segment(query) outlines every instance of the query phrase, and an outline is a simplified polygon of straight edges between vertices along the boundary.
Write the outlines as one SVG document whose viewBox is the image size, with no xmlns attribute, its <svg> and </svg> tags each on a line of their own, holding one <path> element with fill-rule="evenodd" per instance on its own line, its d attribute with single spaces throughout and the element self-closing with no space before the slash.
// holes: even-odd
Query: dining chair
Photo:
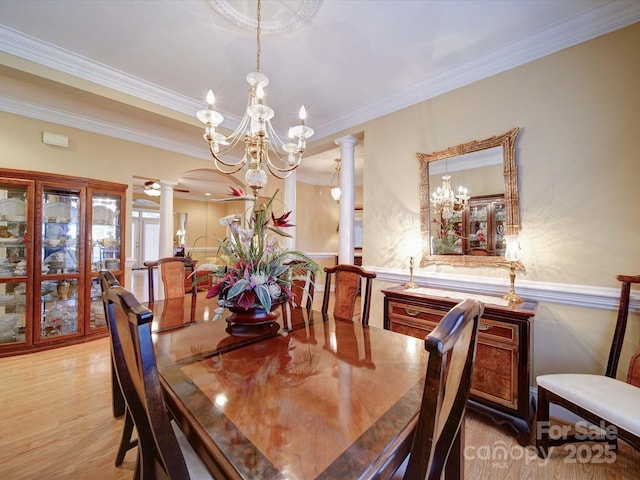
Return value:
<svg viewBox="0 0 640 480">
<path fill-rule="evenodd" d="M 444 469 L 446 478 L 460 479 L 464 478 L 464 415 L 470 391 L 477 339 L 479 320 L 484 310 L 483 304 L 475 300 L 467 299 L 454 306 L 442 319 L 435 328 L 425 339 L 425 348 L 428 352 L 427 370 L 420 409 L 409 456 L 392 476 L 393 480 L 402 479 L 411 480 L 420 479 L 439 480 Z"/>
<path fill-rule="evenodd" d="M 137 446 L 138 440 L 133 438 L 134 423 L 125 401 L 116 371 L 115 360 L 112 353 L 111 357 L 112 397 L 112 405 L 114 418 L 124 415 L 124 424 L 121 438 L 116 455 L 115 465 L 120 466 L 123 462 L 127 451 Z M 108 306 L 107 293 L 109 288 L 119 286 L 119 281 L 111 271 L 102 271 L 100 274 L 100 279 L 102 290 L 102 296 L 105 314 L 105 318 L 108 318 Z M 107 320 L 107 327 L 110 328 L 110 324 Z"/>
<path fill-rule="evenodd" d="M 287 302 L 282 305 L 283 316 L 285 324 L 287 328 L 292 328 L 297 325 L 304 324 L 303 310 L 309 310 L 312 308 L 315 286 L 315 275 L 312 271 L 302 268 L 296 268 L 295 266 L 291 269 L 292 281 L 290 290 L 292 295 Z M 292 260 L 286 265 L 303 265 L 305 262 L 298 260 Z"/>
<path fill-rule="evenodd" d="M 114 362 L 119 383 L 138 435 L 138 453 L 134 478 L 142 480 L 169 479 L 173 480 L 211 478 L 206 468 L 177 429 L 173 428 L 164 400 L 156 364 L 151 332 L 152 312 L 140 304 L 134 295 L 119 285 L 114 285 L 106 288 L 107 319 L 109 324 L 112 357 Z"/>
<path fill-rule="evenodd" d="M 344 264 L 339 264 L 332 267 L 325 267 L 324 270 L 326 276 L 323 302 L 321 310 L 323 313 L 327 313 L 329 309 L 330 295 L 332 277 L 335 276 L 335 287 L 333 316 L 339 318 L 353 320 L 356 300 L 360 293 L 362 296 L 362 306 L 361 323 L 366 326 L 369 320 L 371 291 L 372 287 L 372 279 L 376 278 L 377 274 L 366 270 L 359 266 Z M 361 293 L 361 280 L 365 278 L 365 288 Z"/>
<path fill-rule="evenodd" d="M 640 451 L 640 417 L 637 412 L 640 401 L 640 388 L 635 385 L 615 379 L 627 324 L 630 301 L 631 285 L 640 283 L 640 276 L 617 275 L 617 280 L 622 283 L 616 324 L 606 370 L 604 375 L 571 373 L 559 374 L 547 374 L 537 376 L 538 396 L 536 447 L 538 455 L 543 458 L 549 456 L 549 447 L 570 443 L 584 441 L 597 441 L 608 442 L 612 449 L 617 447 L 617 438 L 621 438 Z M 577 432 L 573 434 L 562 434 L 560 438 L 550 438 L 550 403 L 558 405 L 586 420 L 603 431 L 602 435 L 585 434 Z M 640 343 L 629 366 L 627 378 L 633 380 L 637 372 L 637 359 L 640 354 Z"/>
<path fill-rule="evenodd" d="M 155 299 L 154 276 L 154 269 L 159 267 L 159 276 L 162 282 L 164 289 L 164 299 L 184 297 L 187 290 L 190 291 L 194 298 L 197 294 L 197 287 L 194 281 L 187 277 L 189 272 L 185 275 L 185 270 L 192 270 L 193 266 L 193 261 L 185 257 L 166 257 L 153 261 L 145 261 L 144 264 L 148 270 L 148 300 L 151 304 Z"/>
</svg>

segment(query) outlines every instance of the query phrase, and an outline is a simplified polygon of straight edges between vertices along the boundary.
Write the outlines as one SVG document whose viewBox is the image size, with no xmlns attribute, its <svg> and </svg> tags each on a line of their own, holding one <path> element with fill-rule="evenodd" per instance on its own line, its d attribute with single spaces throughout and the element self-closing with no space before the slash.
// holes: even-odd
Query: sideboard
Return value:
<svg viewBox="0 0 640 480">
<path fill-rule="evenodd" d="M 529 301 L 513 306 L 504 305 L 500 297 L 475 296 L 483 301 L 485 309 L 480 321 L 472 384 L 468 407 L 488 417 L 496 423 L 508 425 L 514 429 L 520 444 L 525 445 L 529 442 L 535 410 L 535 403 L 530 393 L 531 321 L 535 314 L 537 303 Z M 384 289 L 384 328 L 415 337 L 423 338 L 432 331 L 447 312 L 465 296 L 474 298 L 474 295 L 433 288 L 421 288 L 407 289 L 401 285 Z"/>
</svg>

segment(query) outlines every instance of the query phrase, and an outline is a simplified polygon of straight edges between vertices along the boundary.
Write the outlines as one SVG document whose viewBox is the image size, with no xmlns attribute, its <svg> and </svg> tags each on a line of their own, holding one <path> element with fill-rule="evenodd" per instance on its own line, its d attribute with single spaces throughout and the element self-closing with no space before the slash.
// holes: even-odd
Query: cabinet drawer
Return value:
<svg viewBox="0 0 640 480">
<path fill-rule="evenodd" d="M 415 306 L 397 302 L 389 302 L 388 313 L 388 317 L 390 321 L 392 330 L 421 338 L 432 330 L 448 311 L 440 310 L 427 307 Z M 513 345 L 517 345 L 519 341 L 518 326 L 514 324 L 481 318 L 478 329 L 479 336 L 479 340 L 485 339 L 494 342 L 499 342 Z M 396 324 L 407 325 L 425 332 L 421 335 L 417 335 L 413 333 L 407 333 L 396 328 Z"/>
<path fill-rule="evenodd" d="M 399 318 L 410 319 L 414 321 L 427 321 L 437 324 L 442 318 L 447 311 L 433 309 L 426 307 L 416 306 L 395 302 L 389 302 L 389 316 Z"/>
<path fill-rule="evenodd" d="M 517 325 L 485 319 L 481 317 L 478 328 L 478 333 L 479 341 L 482 339 L 488 340 L 494 342 L 507 343 L 505 344 L 517 345 L 519 340 L 518 329 Z"/>
</svg>

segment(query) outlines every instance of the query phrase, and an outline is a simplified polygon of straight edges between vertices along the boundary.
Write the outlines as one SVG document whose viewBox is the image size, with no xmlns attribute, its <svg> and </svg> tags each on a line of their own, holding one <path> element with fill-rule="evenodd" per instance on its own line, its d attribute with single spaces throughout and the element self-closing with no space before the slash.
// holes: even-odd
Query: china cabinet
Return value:
<svg viewBox="0 0 640 480">
<path fill-rule="evenodd" d="M 0 357 L 80 342 L 107 334 L 98 275 L 100 269 L 110 269 L 123 282 L 124 234 L 123 225 L 126 185 L 81 178 L 36 172 L 0 169 Z"/>
<path fill-rule="evenodd" d="M 465 212 L 466 222 L 467 244 L 466 255 L 489 255 L 504 256 L 506 247 L 504 237 L 506 226 L 506 213 L 503 195 L 472 197 Z"/>
<path fill-rule="evenodd" d="M 484 311 L 478 327 L 478 341 L 468 407 L 487 416 L 497 423 L 510 425 L 517 434 L 519 443 L 526 445 L 531 434 L 535 408 L 530 392 L 531 321 L 535 314 L 537 303 L 528 301 L 516 306 L 501 305 L 501 298 L 483 297 Z M 434 329 L 447 312 L 461 300 L 450 297 L 465 292 L 454 292 L 430 288 L 408 289 L 396 286 L 384 290 L 384 328 L 422 339 Z"/>
</svg>

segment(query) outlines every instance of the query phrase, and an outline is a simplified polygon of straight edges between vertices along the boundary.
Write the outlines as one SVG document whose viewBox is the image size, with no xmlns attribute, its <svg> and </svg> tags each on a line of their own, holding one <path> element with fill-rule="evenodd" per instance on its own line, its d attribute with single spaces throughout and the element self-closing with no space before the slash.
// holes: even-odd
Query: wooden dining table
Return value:
<svg viewBox="0 0 640 480">
<path fill-rule="evenodd" d="M 275 324 L 251 327 L 229 326 L 214 301 L 199 299 L 192 305 L 190 299 L 158 301 L 148 307 L 154 311 L 153 335 L 158 367 L 167 405 L 197 453 L 216 479 L 351 479 L 384 478 L 390 475 L 408 454 L 422 395 L 427 357 L 422 340 L 313 311 L 298 309 L 285 322 L 282 313 Z"/>
</svg>

